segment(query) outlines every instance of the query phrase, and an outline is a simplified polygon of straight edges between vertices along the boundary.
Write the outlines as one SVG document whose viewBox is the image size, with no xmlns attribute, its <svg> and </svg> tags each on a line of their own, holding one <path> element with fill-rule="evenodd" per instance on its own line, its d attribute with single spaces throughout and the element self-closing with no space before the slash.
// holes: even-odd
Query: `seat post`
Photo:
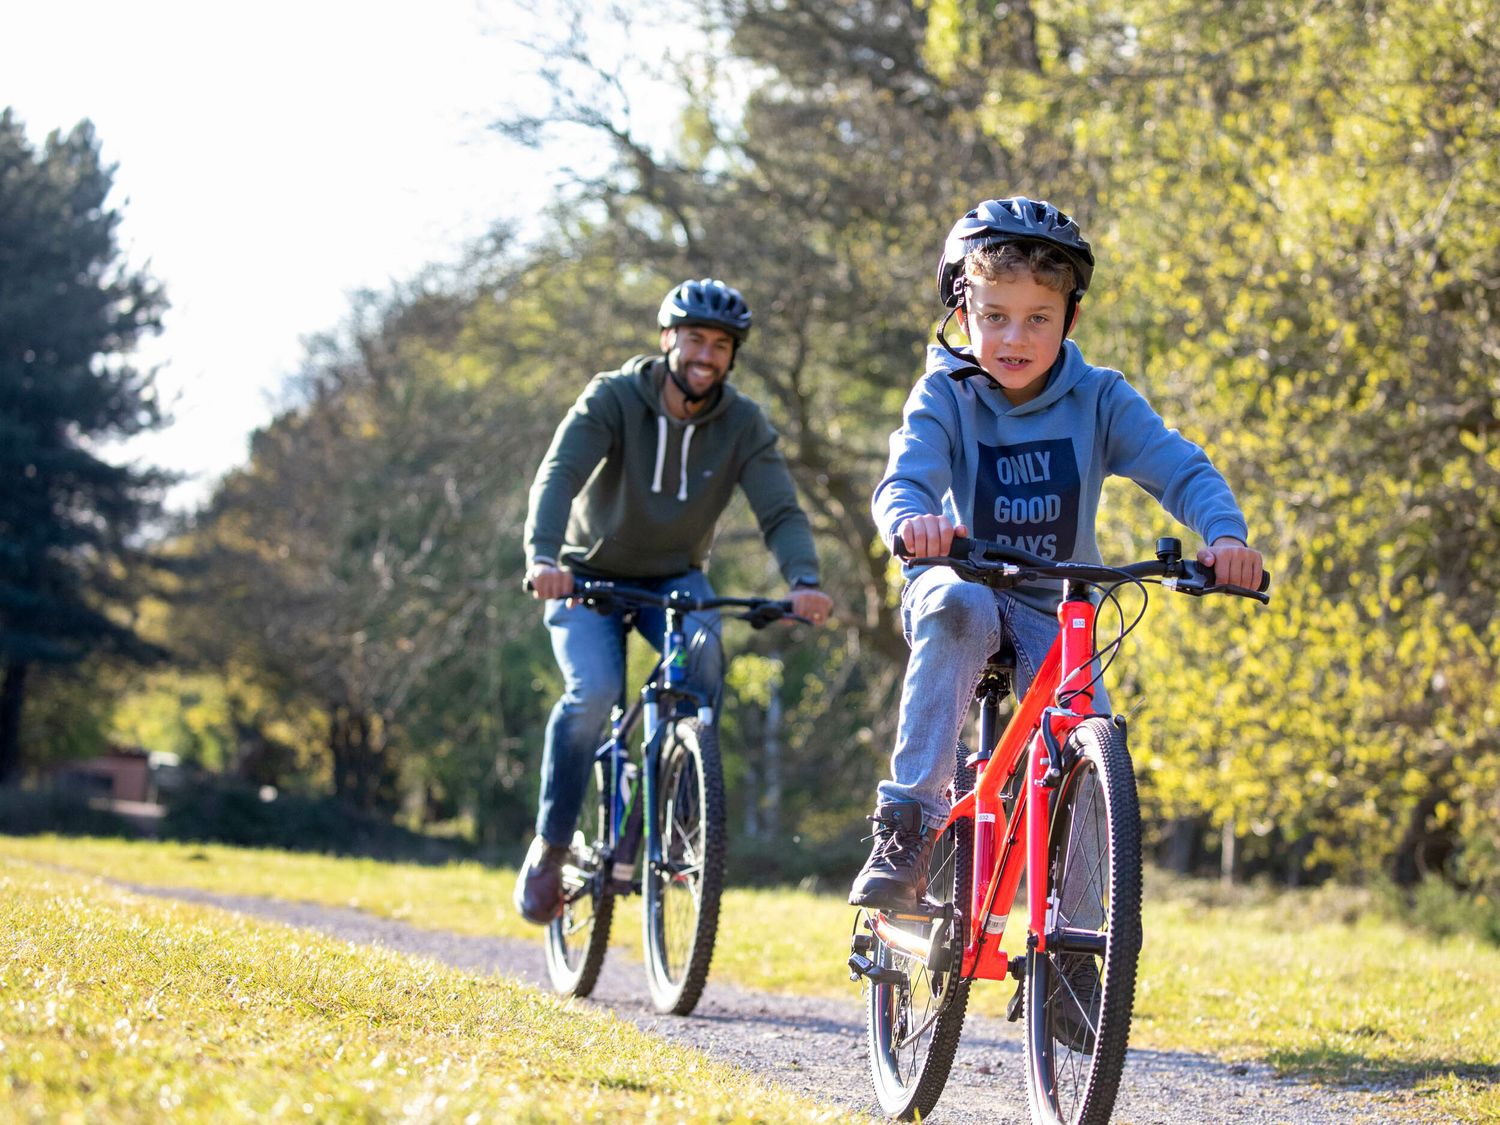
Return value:
<svg viewBox="0 0 1500 1125">
<path fill-rule="evenodd" d="M 986 666 L 975 689 L 975 695 L 980 704 L 977 751 L 969 758 L 970 765 L 990 760 L 999 734 L 999 704 L 1011 691 L 1011 666 L 999 663 L 992 659 Z"/>
</svg>

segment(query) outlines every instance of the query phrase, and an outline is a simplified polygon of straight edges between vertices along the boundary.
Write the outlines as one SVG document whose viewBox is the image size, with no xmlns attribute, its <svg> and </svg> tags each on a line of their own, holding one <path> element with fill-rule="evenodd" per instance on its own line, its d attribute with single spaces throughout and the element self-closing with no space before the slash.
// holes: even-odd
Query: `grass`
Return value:
<svg viewBox="0 0 1500 1125">
<path fill-rule="evenodd" d="M 1472 1122 L 1500 1122 L 1500 950 L 1468 937 L 1433 938 L 1372 909 L 1369 895 L 1335 888 L 1297 892 L 1241 889 L 1227 895 L 1210 886 L 1153 877 L 1149 880 L 1143 951 L 1132 1046 L 1205 1052 L 1230 1061 L 1266 1061 L 1282 1073 L 1322 1081 L 1376 1085 L 1412 1112 L 1441 1111 Z M 516 919 L 508 902 L 514 874 L 467 864 L 430 868 L 215 847 L 0 837 L 0 854 L 64 865 L 135 882 L 265 894 L 356 907 L 428 927 L 538 939 L 539 932 Z M 713 980 L 798 995 L 854 995 L 843 970 L 853 912 L 834 898 L 794 891 L 732 890 L 725 899 Z M 613 943 L 639 956 L 639 912 L 633 901 L 617 917 Z M 972 1008 L 993 1015 L 1002 1013 L 1011 989 L 999 984 L 974 989 Z M 1015 949 L 1015 926 L 1006 943 Z"/>
<path fill-rule="evenodd" d="M 136 896 L 95 880 L 0 857 L 0 1119 L 22 1121 L 249 1121 L 253 1120 L 522 1122 L 631 1121 L 713 1123 L 854 1120 L 843 1113 L 758 1084 L 743 1073 L 649 1036 L 605 1013 L 564 1002 L 503 979 L 474 977 L 426 961 L 334 941 L 214 910 Z"/>
</svg>

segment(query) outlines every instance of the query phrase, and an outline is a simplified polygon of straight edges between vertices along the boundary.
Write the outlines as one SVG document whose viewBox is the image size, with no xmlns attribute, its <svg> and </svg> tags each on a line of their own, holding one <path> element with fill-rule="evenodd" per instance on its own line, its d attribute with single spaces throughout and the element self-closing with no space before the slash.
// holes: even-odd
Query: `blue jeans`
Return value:
<svg viewBox="0 0 1500 1125">
<path fill-rule="evenodd" d="M 1007 638 L 1015 649 L 1014 697 L 1023 698 L 1059 631 L 1057 619 L 1017 600 L 1012 593 L 963 580 L 948 567 L 933 566 L 920 573 L 903 590 L 901 611 L 903 631 L 911 651 L 904 680 L 895 746 L 891 759 L 892 778 L 878 784 L 878 802 L 917 800 L 922 807 L 924 824 L 935 829 L 944 823 L 950 810 L 946 792 L 954 772 L 957 744 L 985 663 Z M 1109 701 L 1101 680 L 1094 684 L 1094 710 L 1109 714 Z"/>
<path fill-rule="evenodd" d="M 565 599 L 548 601 L 544 613 L 556 659 L 564 680 L 564 693 L 552 710 L 546 729 L 536 833 L 551 845 L 565 845 L 571 842 L 595 752 L 603 742 L 612 707 L 621 699 L 625 669 L 626 624 L 620 611 L 605 615 L 583 606 L 569 607 Z M 687 614 L 684 630 L 690 642 L 690 681 L 700 690 L 715 698 L 723 675 L 720 620 L 717 611 Z M 702 571 L 691 571 L 679 577 L 655 580 L 622 580 L 622 584 L 661 593 L 677 590 L 693 597 L 710 598 L 715 593 Z M 634 627 L 660 652 L 665 639 L 666 615 L 664 610 L 645 608 L 638 611 Z M 700 631 L 708 633 L 701 645 L 694 641 Z"/>
</svg>

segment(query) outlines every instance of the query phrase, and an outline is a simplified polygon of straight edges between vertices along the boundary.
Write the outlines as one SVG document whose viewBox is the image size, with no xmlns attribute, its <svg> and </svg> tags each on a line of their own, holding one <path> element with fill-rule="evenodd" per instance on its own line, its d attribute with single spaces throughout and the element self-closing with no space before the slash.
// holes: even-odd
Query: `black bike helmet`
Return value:
<svg viewBox="0 0 1500 1125">
<path fill-rule="evenodd" d="M 940 299 L 947 308 L 955 309 L 962 303 L 964 291 L 964 259 L 968 253 L 986 246 L 1021 241 L 1039 241 L 1052 245 L 1062 252 L 1074 268 L 1077 285 L 1071 296 L 1070 307 L 1082 297 L 1092 278 L 1094 258 L 1091 248 L 1072 219 L 1049 203 L 1015 197 L 982 202 L 958 220 L 948 234 L 937 272 L 937 283 Z"/>
<path fill-rule="evenodd" d="M 722 329 L 732 336 L 736 344 L 743 343 L 750 329 L 752 318 L 751 310 L 739 291 L 715 279 L 686 280 L 667 294 L 659 308 L 658 325 L 664 329 L 690 325 L 698 325 Z"/>
</svg>

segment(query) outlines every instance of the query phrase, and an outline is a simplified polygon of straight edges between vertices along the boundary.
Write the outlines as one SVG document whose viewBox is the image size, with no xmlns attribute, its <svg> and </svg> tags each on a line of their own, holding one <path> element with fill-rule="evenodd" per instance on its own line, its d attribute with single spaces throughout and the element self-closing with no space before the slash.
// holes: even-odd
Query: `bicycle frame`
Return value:
<svg viewBox="0 0 1500 1125">
<path fill-rule="evenodd" d="M 999 947 L 1023 871 L 1047 872 L 1047 840 L 1055 782 L 1048 774 L 1061 769 L 1061 748 L 1071 733 L 1092 711 L 1095 608 L 1085 585 L 1069 581 L 1058 607 L 1060 632 L 1002 735 L 995 739 L 999 701 L 992 693 L 981 702 L 976 787 L 954 804 L 944 828 L 966 817 L 974 822 L 973 878 L 964 916 L 964 944 L 961 973 L 969 978 L 1002 979 L 1010 972 L 1009 958 Z M 1044 950 L 1055 920 L 1056 904 L 1044 876 L 1027 880 L 1028 947 Z M 883 912 L 873 914 L 874 932 L 888 945 L 923 959 L 931 958 L 933 938 L 921 938 L 895 925 Z M 1001 790 L 1025 757 L 1023 783 L 1007 818 Z"/>
<path fill-rule="evenodd" d="M 629 709 L 623 707 L 626 686 L 622 683 L 621 706 L 612 718 L 610 738 L 595 752 L 595 761 L 604 765 L 605 782 L 611 794 L 604 836 L 609 849 L 609 875 L 617 893 L 634 893 L 637 888 L 636 872 L 642 840 L 637 834 L 643 821 L 645 852 L 649 864 L 661 862 L 661 845 L 651 818 L 644 816 L 644 810 L 653 807 L 657 749 L 656 735 L 661 723 L 660 709 L 663 698 L 685 698 L 692 701 L 705 724 L 713 721 L 713 706 L 687 681 L 687 640 L 683 625 L 684 610 L 669 605 L 662 653 Z M 643 725 L 639 764 L 632 759 L 628 743 L 637 724 Z"/>
</svg>

